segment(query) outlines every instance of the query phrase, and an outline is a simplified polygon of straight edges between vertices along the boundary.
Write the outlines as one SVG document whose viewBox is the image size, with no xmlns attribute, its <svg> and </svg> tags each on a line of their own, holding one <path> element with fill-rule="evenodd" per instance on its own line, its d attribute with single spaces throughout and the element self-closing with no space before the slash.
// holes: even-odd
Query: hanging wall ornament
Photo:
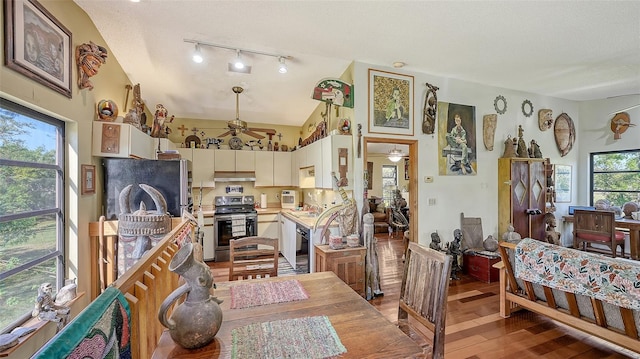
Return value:
<svg viewBox="0 0 640 359">
<path fill-rule="evenodd" d="M 494 146 L 494 140 L 495 132 L 497 124 L 497 115 L 495 114 L 483 115 L 483 137 L 484 145 L 487 150 L 492 151 Z"/>
<path fill-rule="evenodd" d="M 555 139 L 558 149 L 563 157 L 570 152 L 575 141 L 576 134 L 575 131 L 575 127 L 572 119 L 565 113 L 561 113 L 555 120 L 554 129 L 554 133 Z"/>
<path fill-rule="evenodd" d="M 425 96 L 425 100 L 423 113 L 423 117 L 422 130 L 424 134 L 433 134 L 435 129 L 435 125 L 437 109 L 437 93 L 436 93 L 439 88 L 428 83 L 426 83 L 427 88 L 428 88 Z"/>
<path fill-rule="evenodd" d="M 502 115 L 502 114 L 506 113 L 507 107 L 507 102 L 504 96 L 500 95 L 499 95 L 495 98 L 494 103 L 494 108 L 498 114 Z"/>
<path fill-rule="evenodd" d="M 530 117 L 533 113 L 534 109 L 533 108 L 532 102 L 527 99 L 525 99 L 522 104 L 521 107 L 522 112 L 525 116 L 526 117 Z"/>
<path fill-rule="evenodd" d="M 545 131 L 549 129 L 553 126 L 554 121 L 553 118 L 553 114 L 551 109 L 540 109 L 538 113 L 538 116 L 539 128 L 541 131 Z"/>
</svg>

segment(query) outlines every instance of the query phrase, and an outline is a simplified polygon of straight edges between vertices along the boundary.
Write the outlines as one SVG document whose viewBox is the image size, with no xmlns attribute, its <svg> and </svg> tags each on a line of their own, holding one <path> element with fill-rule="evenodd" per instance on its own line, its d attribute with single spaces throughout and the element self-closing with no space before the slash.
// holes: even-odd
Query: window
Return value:
<svg viewBox="0 0 640 359">
<path fill-rule="evenodd" d="M 590 158 L 591 166 L 591 183 L 590 187 L 591 193 L 591 207 L 597 201 L 601 199 L 607 200 L 613 205 L 622 207 L 626 202 L 633 201 L 640 202 L 640 149 L 634 150 L 592 153 Z"/>
<path fill-rule="evenodd" d="M 382 180 L 383 200 L 386 207 L 390 207 L 393 202 L 395 190 L 397 189 L 397 165 L 382 165 Z"/>
<path fill-rule="evenodd" d="M 59 288 L 63 284 L 64 270 L 64 122 L 55 119 L 9 101 L 0 97 L 0 184 L 0 268 L 0 334 L 21 324 L 31 316 L 40 284 L 47 282 Z"/>
</svg>

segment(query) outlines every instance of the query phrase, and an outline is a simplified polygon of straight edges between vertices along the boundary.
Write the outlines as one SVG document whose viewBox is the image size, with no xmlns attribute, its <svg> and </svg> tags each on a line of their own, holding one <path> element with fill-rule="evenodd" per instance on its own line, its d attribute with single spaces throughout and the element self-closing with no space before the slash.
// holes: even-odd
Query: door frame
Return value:
<svg viewBox="0 0 640 359">
<path fill-rule="evenodd" d="M 418 204 L 418 173 L 417 169 L 418 157 L 418 140 L 414 139 L 387 138 L 383 137 L 370 137 L 364 136 L 364 156 L 363 154 L 364 168 L 366 168 L 368 153 L 368 143 L 375 143 L 396 144 L 409 145 L 409 199 L 408 203 L 410 216 L 413 220 L 409 220 L 409 241 L 418 242 Z"/>
</svg>

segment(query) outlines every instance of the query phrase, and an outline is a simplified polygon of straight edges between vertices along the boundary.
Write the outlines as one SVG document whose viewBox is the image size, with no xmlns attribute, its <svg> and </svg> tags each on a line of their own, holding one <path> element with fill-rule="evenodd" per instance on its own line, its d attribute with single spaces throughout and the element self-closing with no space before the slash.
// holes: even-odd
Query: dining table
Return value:
<svg viewBox="0 0 640 359">
<path fill-rule="evenodd" d="M 374 307 L 332 272 L 328 271 L 297 275 L 216 283 L 217 287 L 214 291 L 214 296 L 223 301 L 220 305 L 223 313 L 222 323 L 213 341 L 204 347 L 193 349 L 186 349 L 175 343 L 167 330 L 163 332 L 152 358 L 231 358 L 235 350 L 235 357 L 240 358 L 238 345 L 251 340 L 237 340 L 238 331 L 249 326 L 254 326 L 258 323 L 268 323 L 268 327 L 275 327 L 269 323 L 303 319 L 311 317 L 328 319 L 329 326 L 335 330 L 334 336 L 343 346 L 344 351 L 336 357 L 345 358 L 405 358 L 420 357 L 423 351 L 421 347 L 384 316 Z M 261 283 L 274 285 L 283 284 L 274 282 L 296 281 L 309 298 L 233 309 L 232 287 L 244 284 Z M 281 335 L 292 336 L 290 343 L 296 343 L 297 331 L 286 331 L 286 327 L 282 327 L 287 334 L 277 333 Z M 267 353 L 255 357 L 267 358 L 271 356 Z"/>
<path fill-rule="evenodd" d="M 623 218 L 616 218 L 615 223 L 616 228 L 620 228 L 625 229 L 629 231 L 630 255 L 630 259 L 639 260 L 640 258 L 640 220 L 636 220 L 629 218 L 621 217 Z M 573 224 L 574 220 L 574 215 L 566 215 L 562 217 L 564 222 Z"/>
</svg>

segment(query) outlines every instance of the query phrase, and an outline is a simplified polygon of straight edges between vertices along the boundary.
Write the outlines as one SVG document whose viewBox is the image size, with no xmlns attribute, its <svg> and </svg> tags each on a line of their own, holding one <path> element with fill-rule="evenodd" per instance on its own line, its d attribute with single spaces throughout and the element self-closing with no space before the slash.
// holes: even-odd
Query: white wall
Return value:
<svg viewBox="0 0 640 359">
<path fill-rule="evenodd" d="M 499 88 L 421 73 L 380 67 L 356 62 L 354 66 L 355 102 L 355 124 L 362 123 L 363 136 L 380 137 L 393 137 L 419 140 L 418 159 L 418 242 L 429 244 L 431 233 L 437 230 L 444 242 L 452 241 L 454 229 L 460 227 L 460 213 L 464 212 L 466 217 L 482 217 L 484 238 L 491 234 L 498 239 L 502 236 L 497 231 L 497 160 L 504 151 L 503 143 L 507 136 L 517 137 L 517 125 L 523 125 L 524 139 L 528 144 L 532 138 L 537 141 L 544 157 L 549 157 L 552 163 L 570 164 L 575 167 L 578 161 L 581 136 L 577 136 L 573 150 L 562 158 L 557 148 L 552 129 L 542 132 L 538 126 L 537 113 L 540 108 L 552 108 L 554 118 L 565 111 L 576 123 L 576 131 L 580 130 L 580 107 L 578 102 Z M 477 176 L 439 176 L 438 171 L 438 153 L 437 134 L 427 135 L 421 133 L 422 112 L 427 82 L 439 87 L 438 101 L 476 106 Z M 368 68 L 414 76 L 414 137 L 373 134 L 368 133 Z M 495 113 L 494 100 L 499 94 L 507 99 L 507 113 L 498 116 L 498 120 L 493 151 L 489 151 L 484 148 L 482 137 L 482 116 Z M 355 157 L 355 197 L 361 207 L 363 188 L 363 160 Z M 534 114 L 528 118 L 521 112 L 521 104 L 526 98 L 534 105 Z M 433 183 L 424 183 L 424 176 L 433 176 Z M 434 198 L 437 202 L 432 207 L 428 205 L 428 198 Z"/>
</svg>

